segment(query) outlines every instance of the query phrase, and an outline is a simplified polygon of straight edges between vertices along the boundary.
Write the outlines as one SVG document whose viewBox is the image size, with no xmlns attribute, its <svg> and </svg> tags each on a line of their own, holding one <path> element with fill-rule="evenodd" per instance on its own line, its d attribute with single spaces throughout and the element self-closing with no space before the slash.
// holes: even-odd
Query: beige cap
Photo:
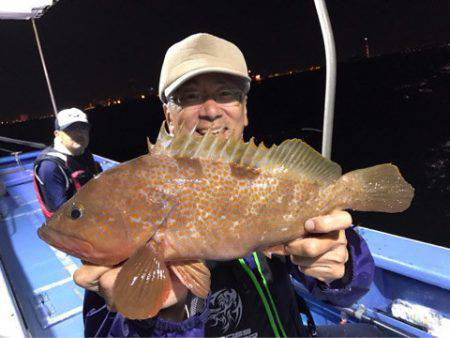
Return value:
<svg viewBox="0 0 450 338">
<path fill-rule="evenodd" d="M 200 74 L 216 72 L 233 75 L 244 78 L 249 90 L 251 80 L 248 74 L 247 66 L 243 55 L 237 46 L 230 42 L 212 35 L 205 33 L 199 33 L 190 36 L 179 42 L 173 45 L 167 50 L 161 70 L 159 85 L 159 94 L 160 98 L 163 102 L 167 102 L 167 98 L 175 89 L 188 80 Z"/>
</svg>

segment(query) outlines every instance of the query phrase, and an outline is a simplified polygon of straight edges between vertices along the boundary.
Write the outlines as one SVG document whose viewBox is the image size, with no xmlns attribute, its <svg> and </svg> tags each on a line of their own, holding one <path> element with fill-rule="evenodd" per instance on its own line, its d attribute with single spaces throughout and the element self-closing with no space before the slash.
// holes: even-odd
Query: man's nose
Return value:
<svg viewBox="0 0 450 338">
<path fill-rule="evenodd" d="M 200 111 L 200 117 L 208 120 L 213 121 L 221 117 L 222 115 L 222 110 L 220 106 L 214 99 L 210 98 L 209 97 L 202 105 L 202 107 Z"/>
</svg>

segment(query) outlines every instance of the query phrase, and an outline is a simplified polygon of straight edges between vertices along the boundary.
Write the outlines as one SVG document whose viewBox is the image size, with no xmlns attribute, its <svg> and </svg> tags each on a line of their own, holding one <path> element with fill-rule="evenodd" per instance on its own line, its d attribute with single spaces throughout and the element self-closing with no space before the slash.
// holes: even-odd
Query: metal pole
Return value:
<svg viewBox="0 0 450 338">
<path fill-rule="evenodd" d="M 326 58 L 326 84 L 324 110 L 323 132 L 322 145 L 322 155 L 330 160 L 331 157 L 332 139 L 333 127 L 334 109 L 336 85 L 336 54 L 333 34 L 329 17 L 325 2 L 324 0 L 314 0 L 321 28 L 324 43 Z"/>
<path fill-rule="evenodd" d="M 35 36 L 35 38 L 37 45 L 40 57 L 44 72 L 47 83 L 48 88 L 55 116 L 57 115 L 57 108 L 55 100 L 53 93 L 52 88 L 45 61 L 41 46 L 39 37 L 37 29 L 34 18 L 31 19 Z"/>
</svg>

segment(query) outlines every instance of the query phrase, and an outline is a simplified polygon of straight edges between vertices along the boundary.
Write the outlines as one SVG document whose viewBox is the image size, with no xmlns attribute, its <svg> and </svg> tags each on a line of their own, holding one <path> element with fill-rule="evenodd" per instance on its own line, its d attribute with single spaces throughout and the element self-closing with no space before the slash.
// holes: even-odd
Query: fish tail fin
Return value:
<svg viewBox="0 0 450 338">
<path fill-rule="evenodd" d="M 382 164 L 367 168 L 352 171 L 342 176 L 335 184 L 336 191 L 339 195 L 341 200 L 339 204 L 342 209 L 351 209 L 359 211 L 374 211 L 391 213 L 404 211 L 410 206 L 414 193 L 414 188 L 407 182 L 404 179 L 395 165 L 389 164 Z"/>
<path fill-rule="evenodd" d="M 163 255 L 151 241 L 144 246 L 139 248 L 124 264 L 115 282 L 113 290 L 114 298 L 114 304 L 118 312 L 131 319 L 145 319 L 156 316 L 167 299 L 172 288 L 172 284 L 169 271 L 163 260 Z"/>
<path fill-rule="evenodd" d="M 182 261 L 170 265 L 170 268 L 183 284 L 195 295 L 201 298 L 206 298 L 210 290 L 210 286 L 211 280 L 210 272 L 203 262 L 197 261 Z"/>
</svg>

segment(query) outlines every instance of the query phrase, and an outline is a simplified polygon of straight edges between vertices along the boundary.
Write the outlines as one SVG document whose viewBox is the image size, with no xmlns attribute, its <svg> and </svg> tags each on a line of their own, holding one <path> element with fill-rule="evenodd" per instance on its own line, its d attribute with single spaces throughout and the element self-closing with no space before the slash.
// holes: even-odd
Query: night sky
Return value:
<svg viewBox="0 0 450 338">
<path fill-rule="evenodd" d="M 266 2 L 247 0 L 208 1 L 200 0 L 180 1 L 168 0 L 61 0 L 45 16 L 37 21 L 38 27 L 58 106 L 62 108 L 70 106 L 83 106 L 92 100 L 123 95 L 132 88 L 144 91 L 151 86 L 157 87 L 160 69 L 165 51 L 170 45 L 193 33 L 206 32 L 218 35 L 236 43 L 243 51 L 249 66 L 255 72 L 273 72 L 323 63 L 323 47 L 319 24 L 315 11 L 313 0 L 281 0 Z M 338 56 L 341 61 L 362 54 L 363 37 L 368 36 L 372 54 L 381 55 L 432 44 L 450 43 L 450 2 L 446 0 L 364 0 L 328 0 L 327 4 L 331 16 Z M 0 119 L 20 114 L 43 114 L 52 111 L 30 21 L 0 21 Z"/>
</svg>

